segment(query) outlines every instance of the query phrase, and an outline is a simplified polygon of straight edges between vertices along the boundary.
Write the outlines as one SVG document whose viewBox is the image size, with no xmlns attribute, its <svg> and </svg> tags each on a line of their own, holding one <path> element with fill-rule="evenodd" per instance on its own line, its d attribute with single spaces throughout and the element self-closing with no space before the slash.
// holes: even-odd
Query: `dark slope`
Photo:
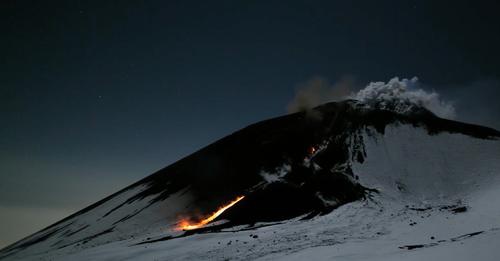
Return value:
<svg viewBox="0 0 500 261">
<path fill-rule="evenodd" d="M 366 109 L 354 100 L 322 105 L 310 111 L 292 114 L 264 121 L 251 125 L 220 140 L 120 191 L 35 234 L 2 250 L 2 254 L 21 250 L 46 239 L 56 233 L 51 229 L 63 222 L 70 222 L 82 214 L 90 211 L 128 190 L 144 184 L 146 189 L 130 197 L 107 212 L 102 217 L 110 215 L 124 206 L 148 198 L 148 204 L 153 205 L 184 189 L 196 200 L 179 215 L 195 216 L 200 213 L 211 213 L 214 209 L 240 195 L 246 198 L 218 218 L 231 221 L 223 226 L 241 224 L 250 224 L 261 221 L 279 221 L 306 214 L 310 217 L 319 214 L 328 213 L 340 205 L 364 198 L 366 189 L 358 184 L 349 164 L 350 160 L 361 162 L 365 159 L 361 132 L 367 128 L 383 133 L 387 124 L 409 124 L 427 129 L 431 135 L 443 132 L 460 133 L 478 138 L 489 139 L 500 137 L 500 133 L 493 129 L 438 118 L 430 112 L 422 108 L 407 114 L 398 114 L 390 111 Z M 282 169 L 286 169 L 279 182 L 268 182 L 262 177 L 263 172 L 276 176 Z M 126 221 L 137 212 L 124 216 L 113 225 Z M 56 232 L 67 233 L 58 228 Z"/>
</svg>

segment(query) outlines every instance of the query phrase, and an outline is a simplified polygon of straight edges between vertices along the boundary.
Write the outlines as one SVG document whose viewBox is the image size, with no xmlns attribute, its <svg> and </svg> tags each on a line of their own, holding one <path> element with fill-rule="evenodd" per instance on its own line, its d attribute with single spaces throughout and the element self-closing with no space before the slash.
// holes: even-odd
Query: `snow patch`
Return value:
<svg viewBox="0 0 500 261">
<path fill-rule="evenodd" d="M 260 172 L 260 176 L 268 183 L 278 182 L 282 180 L 285 175 L 291 171 L 291 166 L 287 164 L 284 164 L 280 167 L 279 167 L 272 173 L 264 171 L 262 171 Z"/>
</svg>

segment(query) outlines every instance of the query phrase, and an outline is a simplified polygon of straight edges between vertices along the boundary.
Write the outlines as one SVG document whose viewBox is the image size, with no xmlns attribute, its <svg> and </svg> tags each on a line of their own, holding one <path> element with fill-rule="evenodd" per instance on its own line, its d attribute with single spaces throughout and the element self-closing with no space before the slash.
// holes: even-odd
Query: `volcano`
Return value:
<svg viewBox="0 0 500 261">
<path fill-rule="evenodd" d="M 404 111 L 367 104 L 357 100 L 328 103 L 308 110 L 256 123 L 219 140 L 204 148 L 96 203 L 0 251 L 0 260 L 100 260 L 145 259 L 149 260 L 194 259 L 297 259 L 382 260 L 419 259 L 438 256 L 444 259 L 465 260 L 479 255 L 484 260 L 498 260 L 500 253 L 496 246 L 500 241 L 500 132 L 490 128 L 439 118 L 429 110 L 413 104 Z"/>
</svg>

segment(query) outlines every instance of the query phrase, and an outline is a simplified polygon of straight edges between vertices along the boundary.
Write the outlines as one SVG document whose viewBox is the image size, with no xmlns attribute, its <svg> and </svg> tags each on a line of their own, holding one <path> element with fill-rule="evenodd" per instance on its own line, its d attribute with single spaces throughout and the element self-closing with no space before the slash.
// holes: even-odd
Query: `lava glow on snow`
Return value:
<svg viewBox="0 0 500 261">
<path fill-rule="evenodd" d="M 240 196 L 236 198 L 236 199 L 225 205 L 220 207 L 217 211 L 213 212 L 210 216 L 198 222 L 194 223 L 192 223 L 186 220 L 182 220 L 179 225 L 179 230 L 191 230 L 201 228 L 215 219 L 220 215 L 226 210 L 233 206 L 245 197 L 246 196 Z"/>
</svg>

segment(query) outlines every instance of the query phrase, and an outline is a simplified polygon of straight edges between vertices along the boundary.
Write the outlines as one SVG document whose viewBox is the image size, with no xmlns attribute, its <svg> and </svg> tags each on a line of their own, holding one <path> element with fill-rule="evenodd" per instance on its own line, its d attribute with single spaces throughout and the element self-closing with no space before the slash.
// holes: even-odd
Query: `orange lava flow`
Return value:
<svg viewBox="0 0 500 261">
<path fill-rule="evenodd" d="M 194 223 L 190 223 L 189 221 L 185 220 L 181 221 L 179 225 L 179 229 L 182 230 L 191 230 L 203 227 L 204 226 L 214 220 L 226 210 L 233 206 L 245 197 L 246 196 L 240 196 L 226 205 L 223 206 L 213 213 L 208 217 L 198 222 Z"/>
</svg>

